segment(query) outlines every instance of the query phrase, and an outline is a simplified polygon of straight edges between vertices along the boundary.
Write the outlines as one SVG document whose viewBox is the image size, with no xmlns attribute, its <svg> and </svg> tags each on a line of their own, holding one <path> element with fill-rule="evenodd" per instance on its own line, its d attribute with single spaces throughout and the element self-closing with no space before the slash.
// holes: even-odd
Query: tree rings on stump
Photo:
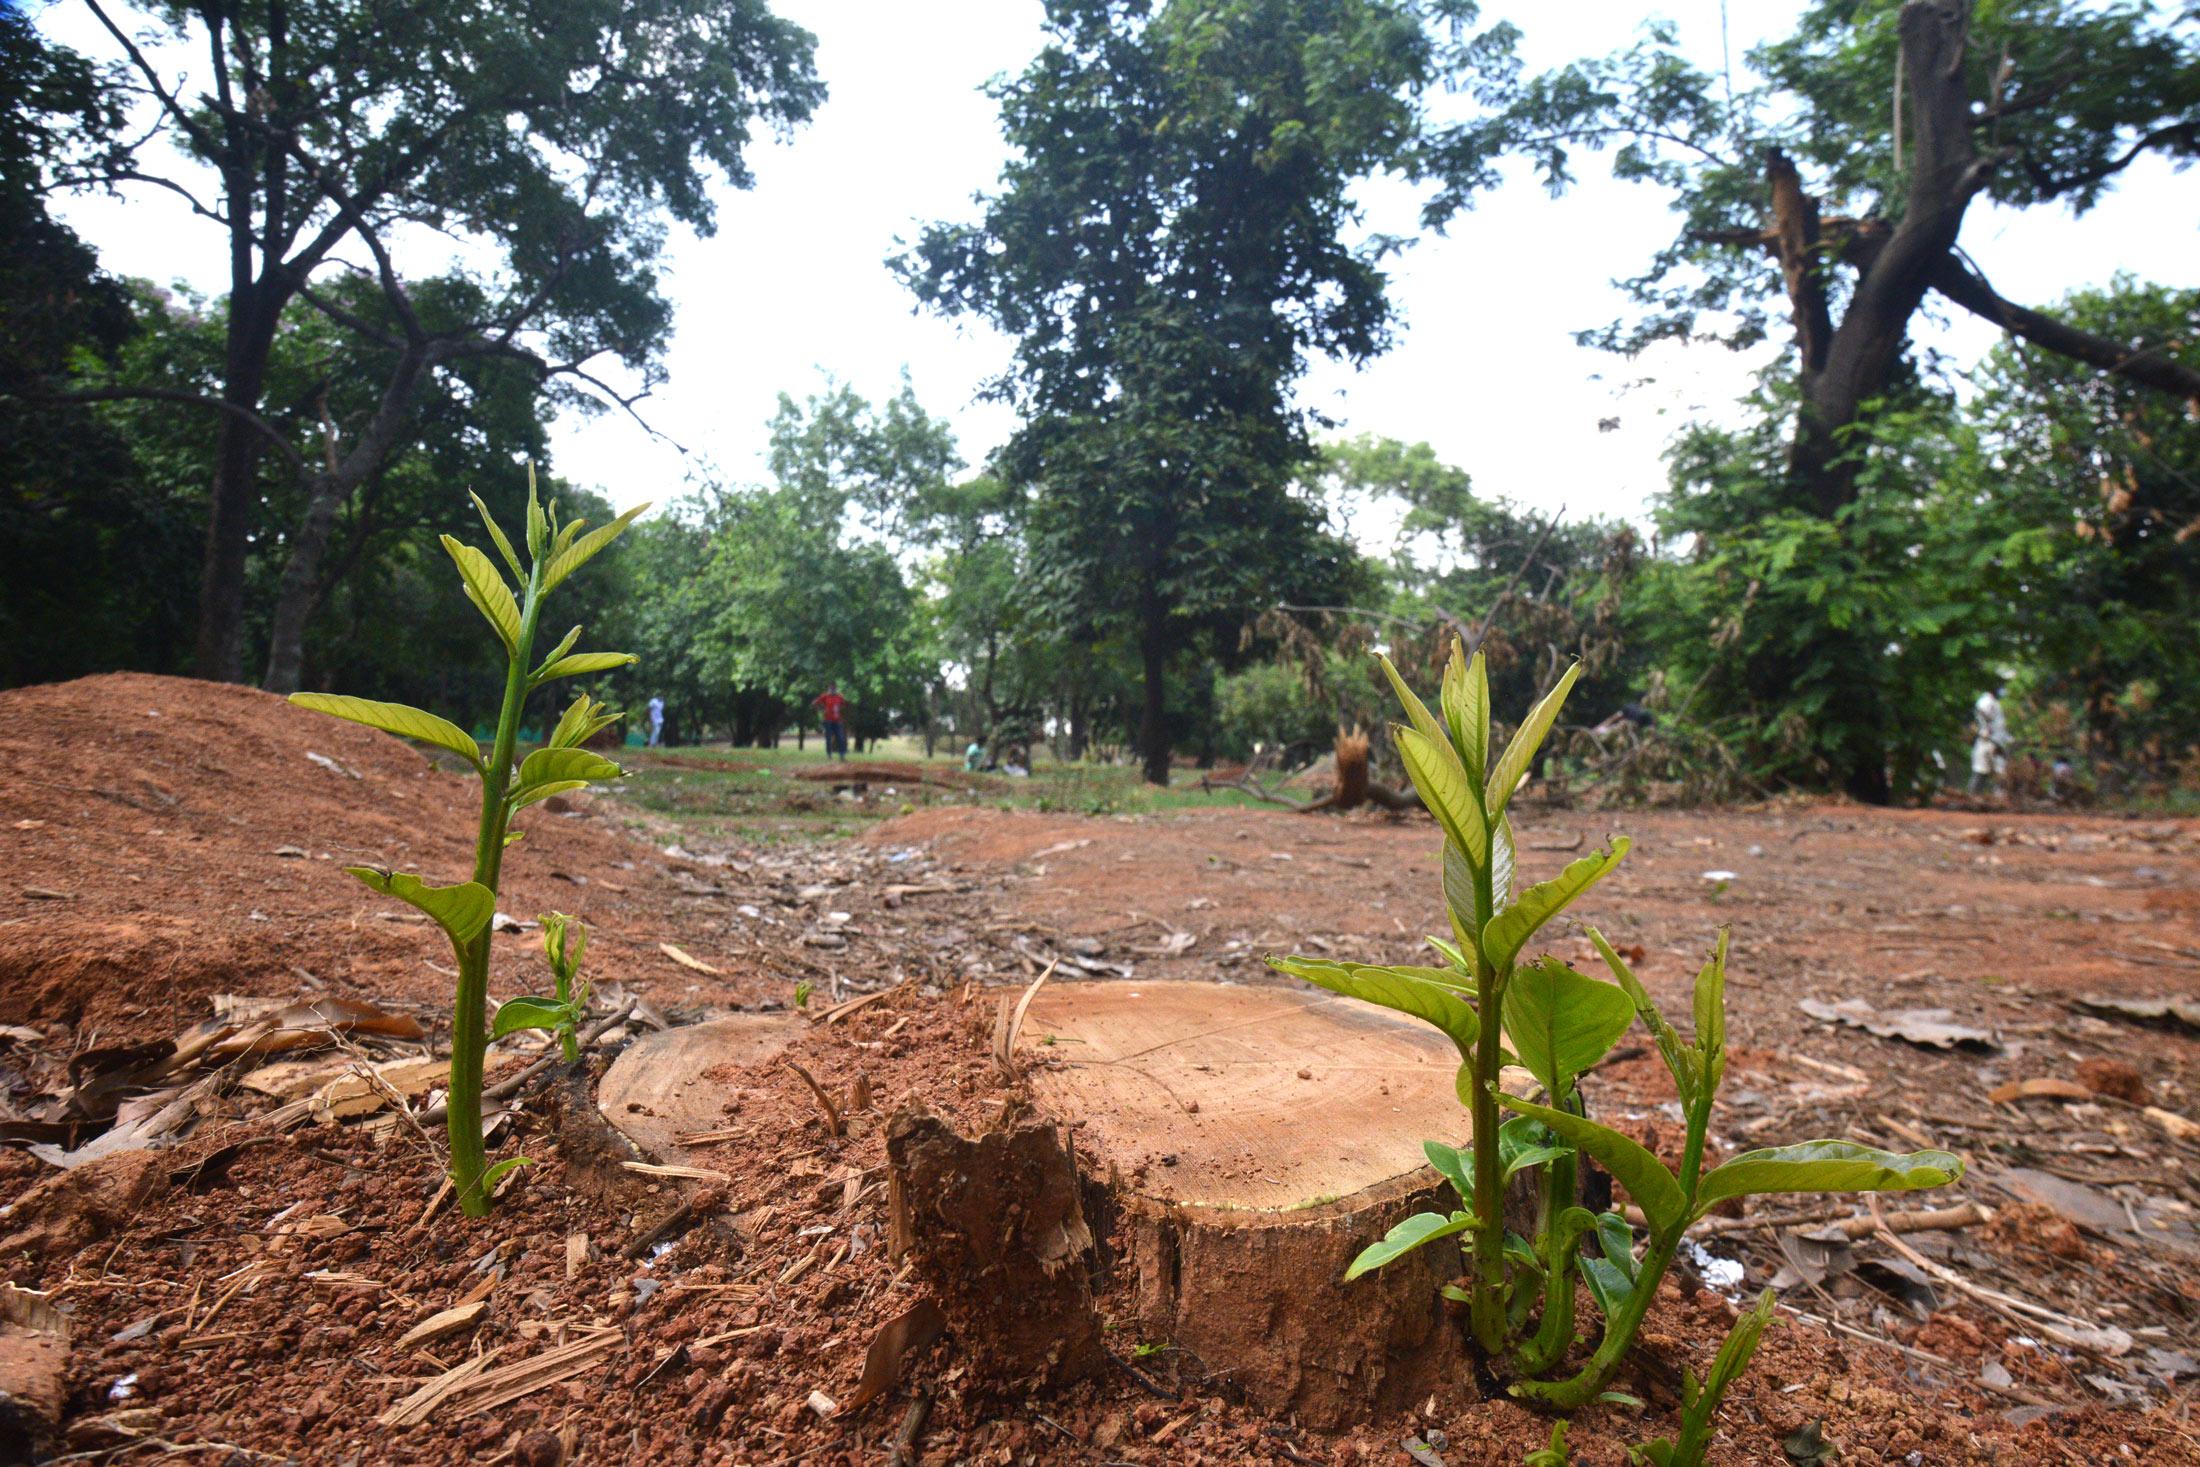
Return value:
<svg viewBox="0 0 2200 1467">
<path fill-rule="evenodd" d="M 666 1161 L 683 1150 L 681 1138 L 723 1129 L 726 1086 L 709 1078 L 706 1072 L 751 1067 L 774 1057 L 796 1031 L 796 1020 L 778 1014 L 741 1014 L 646 1035 L 629 1046 L 607 1070 L 597 1088 L 597 1106 L 609 1122 L 647 1154 Z"/>
<path fill-rule="evenodd" d="M 1459 1055 L 1444 1036 L 1378 1009 L 1308 989 L 1129 982 L 1048 985 L 1028 1011 L 1018 1044 L 1040 1104 L 1075 1130 L 1114 1191 L 1136 1276 L 1140 1319 L 1149 1336 L 1169 1340 L 1261 1406 L 1328 1428 L 1412 1404 L 1462 1372 L 1461 1332 L 1445 1317 L 1439 1289 L 1462 1271 L 1458 1246 L 1441 1241 L 1347 1285 L 1342 1274 L 1356 1253 L 1414 1211 L 1456 1209 L 1460 1201 L 1424 1162 L 1423 1139 L 1465 1142 L 1468 1118 L 1454 1096 Z"/>
</svg>

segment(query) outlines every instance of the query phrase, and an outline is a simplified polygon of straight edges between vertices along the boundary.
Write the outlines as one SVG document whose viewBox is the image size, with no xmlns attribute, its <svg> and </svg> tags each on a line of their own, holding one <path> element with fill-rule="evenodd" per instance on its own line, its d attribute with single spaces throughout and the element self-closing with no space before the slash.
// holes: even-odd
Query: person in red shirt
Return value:
<svg viewBox="0 0 2200 1467">
<path fill-rule="evenodd" d="M 812 701 L 821 712 L 826 757 L 847 758 L 847 747 L 844 718 L 847 701 L 838 690 L 836 683 Z"/>
</svg>

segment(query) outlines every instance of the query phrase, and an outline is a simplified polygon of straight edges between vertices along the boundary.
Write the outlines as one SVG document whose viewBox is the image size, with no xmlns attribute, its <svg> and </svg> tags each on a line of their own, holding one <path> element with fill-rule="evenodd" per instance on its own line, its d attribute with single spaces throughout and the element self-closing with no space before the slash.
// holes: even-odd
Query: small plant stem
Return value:
<svg viewBox="0 0 2200 1467">
<path fill-rule="evenodd" d="M 465 1216 L 486 1217 L 492 1201 L 482 1183 L 486 1164 L 480 1109 L 486 1030 L 486 996 L 494 921 L 457 952 L 459 974 L 454 1002 L 447 1130 L 450 1140 L 454 1189 Z M 497 893 L 510 810 L 507 802 L 519 726 L 528 689 L 529 661 L 539 622 L 541 566 L 538 562 L 529 573 L 518 645 L 509 651 L 506 686 L 490 760 L 482 773 L 483 797 L 473 880 Z"/>
<path fill-rule="evenodd" d="M 1576 1375 L 1562 1382 L 1522 1381 L 1511 1388 L 1513 1394 L 1565 1412 L 1578 1409 L 1596 1398 L 1607 1387 L 1635 1336 L 1678 1247 L 1681 1233 L 1678 1229 L 1665 1239 L 1654 1236 L 1639 1267 L 1635 1287 L 1616 1315 L 1606 1321 L 1604 1333 L 1592 1358 Z"/>
<path fill-rule="evenodd" d="M 1470 1109 L 1475 1179 L 1473 1246 L 1475 1273 L 1470 1299 L 1470 1322 L 1477 1345 L 1492 1358 L 1503 1356 L 1513 1333 L 1506 1306 L 1502 1158 L 1499 1143 L 1500 1117 L 1494 1093 L 1500 1071 L 1502 976 L 1484 956 L 1479 936 L 1495 903 L 1489 860 L 1473 864 L 1477 922 L 1474 947 L 1479 1023 Z"/>
<path fill-rule="evenodd" d="M 572 1000 L 570 971 L 562 967 L 554 967 L 555 997 L 566 1013 L 558 1029 L 565 1061 L 569 1066 L 578 1062 L 579 1052 L 576 1035 L 577 1022 L 584 1015 L 575 1008 Z"/>
<path fill-rule="evenodd" d="M 1550 1369 L 1573 1343 L 1575 1285 L 1572 1246 L 1560 1247 L 1556 1219 L 1573 1204 L 1577 1185 L 1578 1159 L 1570 1152 L 1547 1163 L 1544 1169 L 1542 1211 L 1539 1221 L 1538 1248 L 1545 1267 L 1544 1311 L 1536 1334 L 1515 1356 L 1515 1369 L 1525 1376 L 1537 1376 Z"/>
</svg>

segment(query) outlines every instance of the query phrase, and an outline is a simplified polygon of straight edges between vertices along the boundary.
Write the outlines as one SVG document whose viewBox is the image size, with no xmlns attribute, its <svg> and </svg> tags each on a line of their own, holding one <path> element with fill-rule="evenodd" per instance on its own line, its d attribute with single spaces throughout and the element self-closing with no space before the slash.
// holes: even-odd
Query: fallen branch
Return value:
<svg viewBox="0 0 2200 1467">
<path fill-rule="evenodd" d="M 2113 1326 L 2103 1327 L 2019 1297 L 1974 1284 L 1957 1273 L 1924 1257 L 1902 1242 L 1890 1227 L 1881 1226 L 1876 1230 L 1886 1244 L 1914 1267 L 1990 1308 L 2023 1329 L 2044 1336 L 2054 1343 L 2115 1359 L 2129 1352 L 2135 1343 L 2129 1334 Z M 1876 1216 L 1876 1199 L 1871 1199 Z"/>
<path fill-rule="evenodd" d="M 919 1390 L 912 1401 L 894 1440 L 888 1460 L 888 1467 L 911 1467 L 917 1459 L 917 1444 L 930 1410 L 931 1399 L 928 1393 Z"/>
</svg>

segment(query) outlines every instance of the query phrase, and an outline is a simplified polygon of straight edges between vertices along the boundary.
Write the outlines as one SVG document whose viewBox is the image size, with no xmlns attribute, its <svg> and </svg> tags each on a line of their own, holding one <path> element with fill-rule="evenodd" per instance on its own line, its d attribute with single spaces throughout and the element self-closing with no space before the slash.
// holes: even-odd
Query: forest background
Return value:
<svg viewBox="0 0 2200 1467">
<path fill-rule="evenodd" d="M 856 732 L 1136 758 L 1146 772 L 1326 742 L 1383 714 L 1365 653 L 1378 646 L 1428 667 L 1452 634 L 1485 640 L 1505 708 L 1579 656 L 1587 723 L 1629 704 L 1656 717 L 1665 786 L 1838 788 L 1870 800 L 1920 798 L 1962 773 L 1973 699 L 2004 686 L 2023 753 L 2116 797 L 2190 797 L 2200 757 L 2200 273 L 2188 163 L 2200 152 L 2200 6 L 1999 0 L 1832 0 L 1752 9 L 1747 36 L 1710 4 L 1613 36 L 1439 0 L 1070 0 L 1002 7 L 975 35 L 887 36 L 872 9 L 629 0 L 429 13 L 348 0 L 171 7 L 73 3 L 0 8 L 0 542 L 0 683 L 130 668 L 392 697 L 479 719 L 499 680 L 438 560 L 470 489 L 509 517 L 539 463 L 573 511 L 660 504 L 592 578 L 573 617 L 643 660 L 596 691 L 628 706 L 662 695 L 678 740 L 772 741 L 809 723 L 814 693 L 839 683 Z M 942 86 L 976 62 L 1000 71 L 976 98 Z M 814 156 L 869 170 L 806 180 Z M 936 123 L 900 87 L 942 92 Z"/>
</svg>

